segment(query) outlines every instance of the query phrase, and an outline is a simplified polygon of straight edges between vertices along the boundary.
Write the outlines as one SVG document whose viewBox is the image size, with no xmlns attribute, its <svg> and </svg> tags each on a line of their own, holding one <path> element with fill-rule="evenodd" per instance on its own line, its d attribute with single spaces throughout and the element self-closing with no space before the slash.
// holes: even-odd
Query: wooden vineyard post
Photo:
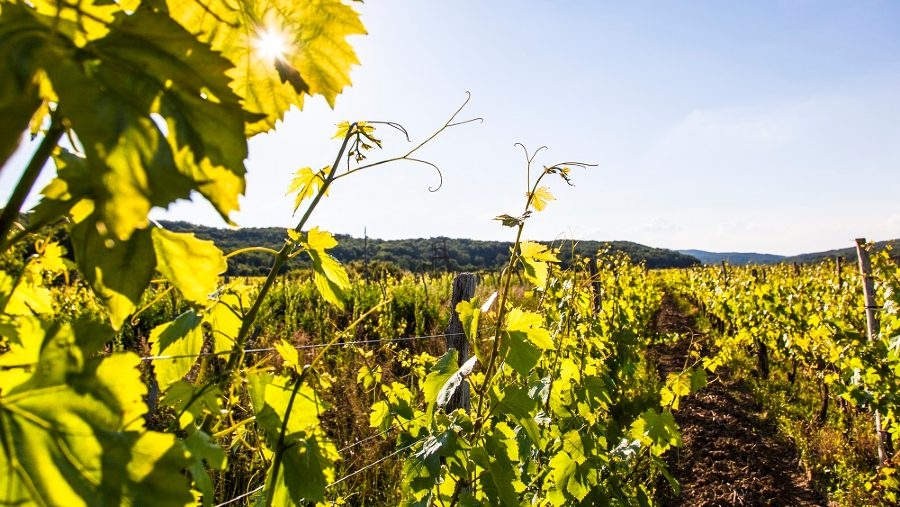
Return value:
<svg viewBox="0 0 900 507">
<path fill-rule="evenodd" d="M 596 314 L 602 309 L 602 286 L 600 281 L 598 269 L 597 267 L 598 259 L 589 259 L 589 271 L 593 292 L 593 313 Z"/>
<path fill-rule="evenodd" d="M 463 329 L 462 323 L 456 310 L 456 306 L 462 301 L 471 299 L 474 295 L 476 286 L 476 275 L 472 273 L 460 273 L 454 280 L 451 301 L 451 317 L 450 322 L 445 332 L 447 343 L 447 350 L 454 349 L 458 350 L 458 365 L 462 366 L 468 359 L 469 351 L 469 344 Z M 446 407 L 448 413 L 458 408 L 462 408 L 467 411 L 470 409 L 470 395 L 468 382 L 462 382 L 452 396 Z"/>
<path fill-rule="evenodd" d="M 860 273 L 863 279 L 863 291 L 865 302 L 865 306 L 867 335 L 869 342 L 874 342 L 877 338 L 879 324 L 875 312 L 874 286 L 873 277 L 871 271 L 871 263 L 868 252 L 865 248 L 866 242 L 865 238 L 856 238 L 856 247 L 859 263 Z M 875 410 L 875 423 L 878 446 L 879 464 L 884 465 L 887 459 L 889 442 L 887 433 L 883 431 L 880 411 Z"/>
</svg>

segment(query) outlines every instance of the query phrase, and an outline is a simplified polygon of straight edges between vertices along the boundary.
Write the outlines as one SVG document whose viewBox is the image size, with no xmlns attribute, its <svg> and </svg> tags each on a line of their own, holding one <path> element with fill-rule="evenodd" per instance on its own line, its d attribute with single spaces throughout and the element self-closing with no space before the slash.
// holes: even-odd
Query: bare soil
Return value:
<svg viewBox="0 0 900 507">
<path fill-rule="evenodd" d="M 801 464 L 793 442 L 779 435 L 774 425 L 766 421 L 747 384 L 721 368 L 715 376 L 710 373 L 709 386 L 681 401 L 680 408 L 673 413 L 682 433 L 683 446 L 668 452 L 667 461 L 670 471 L 681 485 L 681 493 L 676 495 L 663 477 L 660 482 L 658 503 L 664 506 L 821 506 L 828 505 L 812 488 Z M 702 345 L 705 337 L 699 334 L 693 317 L 680 310 L 671 296 L 666 295 L 656 319 L 658 332 L 682 333 L 683 337 L 675 344 L 657 347 L 650 352 L 656 359 L 661 377 L 683 368 L 692 337 Z"/>
</svg>

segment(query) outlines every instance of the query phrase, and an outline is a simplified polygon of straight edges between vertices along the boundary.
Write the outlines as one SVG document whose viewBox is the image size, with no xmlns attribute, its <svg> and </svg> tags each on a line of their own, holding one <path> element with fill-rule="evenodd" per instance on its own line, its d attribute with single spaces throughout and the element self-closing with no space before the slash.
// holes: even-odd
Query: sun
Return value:
<svg viewBox="0 0 900 507">
<path fill-rule="evenodd" d="M 258 31 L 257 36 L 253 42 L 253 46 L 256 52 L 264 58 L 272 60 L 279 60 L 283 59 L 288 49 L 287 39 L 284 33 L 270 28 Z"/>
</svg>

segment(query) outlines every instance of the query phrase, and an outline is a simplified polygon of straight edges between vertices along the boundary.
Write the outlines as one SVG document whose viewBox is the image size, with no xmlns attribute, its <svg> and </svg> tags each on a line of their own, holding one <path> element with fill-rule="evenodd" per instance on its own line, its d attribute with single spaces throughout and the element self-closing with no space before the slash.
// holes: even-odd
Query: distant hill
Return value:
<svg viewBox="0 0 900 507">
<path fill-rule="evenodd" d="M 828 259 L 832 259 L 838 255 L 851 260 L 856 258 L 855 246 L 846 248 L 789 256 L 785 256 L 770 254 L 731 252 L 712 252 L 691 249 L 685 250 L 679 250 L 680 253 L 694 257 L 701 261 L 704 265 L 717 264 L 723 260 L 730 265 L 771 264 L 783 262 L 788 263 L 813 263 Z M 893 251 L 892 256 L 900 256 L 900 239 L 875 242 L 875 250 L 881 250 L 890 245 Z"/>
<path fill-rule="evenodd" d="M 335 235 L 339 243 L 331 252 L 341 262 L 349 264 L 364 261 L 419 272 L 432 270 L 461 271 L 493 271 L 501 269 L 507 259 L 512 242 L 484 241 L 438 237 L 397 240 L 365 239 L 342 235 Z M 562 263 L 570 263 L 572 255 L 592 256 L 602 249 L 608 248 L 626 253 L 635 261 L 643 261 L 650 268 L 685 267 L 700 264 L 696 258 L 670 250 L 654 248 L 626 241 L 599 242 L 595 241 L 576 241 L 552 242 L 560 248 Z M 172 231 L 194 233 L 200 238 L 213 240 L 223 251 L 228 252 L 250 246 L 262 246 L 276 249 L 281 246 L 285 235 L 285 229 L 276 227 L 262 228 L 244 228 L 235 230 L 194 225 L 186 222 L 165 222 L 161 225 Z M 229 259 L 229 274 L 241 276 L 266 274 L 271 263 L 271 255 L 261 252 L 249 252 Z M 287 268 L 297 268 L 303 265 L 299 259 Z"/>
<path fill-rule="evenodd" d="M 723 259 L 726 263 L 732 265 L 767 264 L 777 263 L 784 260 L 785 256 L 770 254 L 751 253 L 739 252 L 712 252 L 691 249 L 689 250 L 679 250 L 679 253 L 692 256 L 698 259 L 705 265 L 722 263 Z"/>
<path fill-rule="evenodd" d="M 854 260 L 857 256 L 855 246 L 845 248 L 812 253 L 802 254 L 785 258 L 784 262 L 812 263 L 827 259 L 832 259 L 837 256 L 841 256 L 847 259 Z M 891 256 L 895 257 L 900 255 L 900 239 L 891 239 L 893 240 L 880 241 L 875 243 L 875 250 L 882 250 L 889 245 L 892 250 Z"/>
</svg>

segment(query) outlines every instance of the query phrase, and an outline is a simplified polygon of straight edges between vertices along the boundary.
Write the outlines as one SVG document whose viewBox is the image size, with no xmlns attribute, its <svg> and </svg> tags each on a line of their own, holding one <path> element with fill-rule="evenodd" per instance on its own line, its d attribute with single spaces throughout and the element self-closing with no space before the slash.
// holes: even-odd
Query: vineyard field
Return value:
<svg viewBox="0 0 900 507">
<path fill-rule="evenodd" d="M 467 242 L 467 249 L 432 239 L 430 258 L 407 242 L 358 241 L 326 231 L 327 219 L 354 215 L 322 206 L 349 179 L 377 181 L 396 165 L 427 171 L 443 186 L 443 165 L 426 157 L 449 135 L 485 123 L 469 114 L 471 94 L 430 130 L 410 129 L 394 120 L 344 120 L 329 128 L 325 158 L 287 169 L 291 227 L 233 230 L 248 184 L 250 139 L 276 130 L 314 98 L 333 108 L 359 62 L 354 42 L 367 33 L 358 1 L 138 0 L 67 2 L 0 0 L 0 170 L 19 165 L 0 217 L 0 505 L 19 506 L 474 506 L 831 505 L 897 505 L 900 499 L 895 443 L 900 436 L 900 271 L 892 250 L 858 240 L 859 269 L 850 260 L 764 266 L 701 266 L 693 257 L 627 242 L 538 241 L 531 236 L 534 221 L 577 179 L 591 177 L 596 164 L 567 158 L 547 162 L 549 148 L 511 144 L 522 157 L 521 178 L 499 186 L 489 200 L 507 206 L 489 221 L 506 241 Z M 184 222 L 154 221 L 155 214 L 187 202 L 200 203 L 231 229 L 189 229 Z M 400 198 L 391 184 L 372 197 L 373 206 Z M 482 180 L 472 178 L 459 185 L 481 190 Z M 295 146 L 321 148 L 305 136 Z"/>
</svg>

